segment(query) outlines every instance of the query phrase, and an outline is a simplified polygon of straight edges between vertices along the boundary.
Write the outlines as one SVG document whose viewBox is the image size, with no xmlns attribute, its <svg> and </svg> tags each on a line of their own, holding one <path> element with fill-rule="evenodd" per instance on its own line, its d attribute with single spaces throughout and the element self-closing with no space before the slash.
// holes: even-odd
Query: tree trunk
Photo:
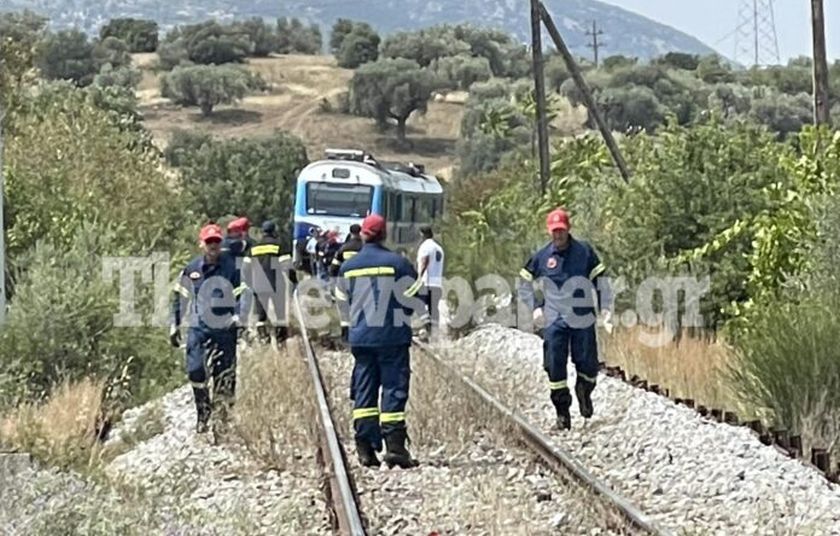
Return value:
<svg viewBox="0 0 840 536">
<path fill-rule="evenodd" d="M 208 103 L 202 103 L 200 106 L 201 111 L 203 116 L 207 117 L 207 116 L 211 115 L 213 109 L 213 105 Z"/>
<path fill-rule="evenodd" d="M 407 117 L 403 118 L 397 118 L 397 139 L 401 145 L 406 145 L 406 127 Z"/>
</svg>

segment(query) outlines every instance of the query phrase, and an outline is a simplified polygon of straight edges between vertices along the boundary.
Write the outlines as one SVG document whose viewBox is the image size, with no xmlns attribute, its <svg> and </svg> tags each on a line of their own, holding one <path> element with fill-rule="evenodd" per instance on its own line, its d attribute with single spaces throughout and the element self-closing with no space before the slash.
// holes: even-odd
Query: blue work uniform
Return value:
<svg viewBox="0 0 840 536">
<path fill-rule="evenodd" d="M 566 249 L 558 250 L 553 243 L 549 243 L 530 258 L 520 273 L 519 297 L 530 309 L 543 308 L 546 325 L 543 334 L 544 368 L 548 374 L 552 400 L 556 406 L 570 404 L 571 398 L 567 383 L 567 361 L 570 353 L 579 378 L 595 384 L 598 370 L 598 356 L 596 338 L 596 299 L 600 308 L 602 299 L 599 280 L 605 269 L 594 249 L 587 243 L 570 236 Z M 534 291 L 534 282 L 542 286 L 542 299 L 537 298 Z"/>
<path fill-rule="evenodd" d="M 200 416 L 210 415 L 210 394 L 208 388 L 207 351 L 212 356 L 213 400 L 218 395 L 232 399 L 235 392 L 235 384 L 237 328 L 232 322 L 233 315 L 238 315 L 247 285 L 242 281 L 240 268 L 237 264 L 237 259 L 227 254 L 221 254 L 216 264 L 208 264 L 203 255 L 194 258 L 182 271 L 174 287 L 171 311 L 173 325 L 180 326 L 184 319 L 188 325 L 188 331 L 186 355 L 186 371 L 194 391 L 196 406 Z"/>
<path fill-rule="evenodd" d="M 382 439 L 394 431 L 405 428 L 405 409 L 409 395 L 410 373 L 411 315 L 423 305 L 416 297 L 418 290 L 416 271 L 408 260 L 379 244 L 368 243 L 356 254 L 341 265 L 336 291 L 339 307 L 347 307 L 350 323 L 348 338 L 355 361 L 351 384 L 351 398 L 354 402 L 353 418 L 357 441 L 368 442 L 378 451 L 382 449 Z"/>
<path fill-rule="evenodd" d="M 251 237 L 241 238 L 233 238 L 228 236 L 223 239 L 221 248 L 223 253 L 227 253 L 234 257 L 249 257 L 251 253 L 251 249 L 256 243 Z"/>
</svg>

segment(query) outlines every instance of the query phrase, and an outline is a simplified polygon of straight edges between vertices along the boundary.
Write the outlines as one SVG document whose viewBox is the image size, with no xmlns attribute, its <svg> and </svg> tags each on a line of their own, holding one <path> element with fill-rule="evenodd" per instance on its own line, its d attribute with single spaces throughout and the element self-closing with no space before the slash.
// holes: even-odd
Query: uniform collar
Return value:
<svg viewBox="0 0 840 536">
<path fill-rule="evenodd" d="M 561 255 L 566 253 L 571 250 L 575 243 L 575 239 L 569 234 L 569 240 L 566 248 L 561 250 L 557 249 L 552 240 L 549 244 L 550 250 L 552 254 L 559 254 Z"/>
</svg>

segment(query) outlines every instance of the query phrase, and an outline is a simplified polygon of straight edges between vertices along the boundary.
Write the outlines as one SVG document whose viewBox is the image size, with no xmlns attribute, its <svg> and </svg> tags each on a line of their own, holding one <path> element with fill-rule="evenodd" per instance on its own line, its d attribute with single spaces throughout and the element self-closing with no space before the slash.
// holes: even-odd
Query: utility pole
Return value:
<svg viewBox="0 0 840 536">
<path fill-rule="evenodd" d="M 823 0 L 811 0 L 813 36 L 813 75 L 814 97 L 814 125 L 830 124 L 829 80 L 826 49 L 824 9 Z"/>
<path fill-rule="evenodd" d="M 543 195 L 547 192 L 547 186 L 550 175 L 550 161 L 546 104 L 546 98 L 544 72 L 544 61 L 542 51 L 542 41 L 541 37 L 542 31 L 540 7 L 542 3 L 538 0 L 531 0 L 531 21 L 532 43 L 533 69 L 535 88 L 535 95 L 537 118 L 537 127 L 540 167 L 540 190 Z"/>
<path fill-rule="evenodd" d="M 758 0 L 753 0 L 753 23 L 754 45 L 754 65 L 757 66 L 760 64 L 759 43 L 759 11 Z"/>
<path fill-rule="evenodd" d="M 586 46 L 593 49 L 594 63 L 596 69 L 599 65 L 599 48 L 605 45 L 601 42 L 599 42 L 599 37 L 605 33 L 597 28 L 597 21 L 593 20 L 592 23 L 592 30 L 586 32 L 586 35 L 592 38 L 592 43 Z"/>
<path fill-rule="evenodd" d="M 596 104 L 591 91 L 574 59 L 571 54 L 553 20 L 543 3 L 537 0 L 531 0 L 537 2 L 542 20 L 548 32 L 565 62 L 568 70 L 583 95 L 584 103 L 593 117 L 604 139 L 616 166 L 625 182 L 629 182 L 630 173 L 619 149 Z"/>
</svg>

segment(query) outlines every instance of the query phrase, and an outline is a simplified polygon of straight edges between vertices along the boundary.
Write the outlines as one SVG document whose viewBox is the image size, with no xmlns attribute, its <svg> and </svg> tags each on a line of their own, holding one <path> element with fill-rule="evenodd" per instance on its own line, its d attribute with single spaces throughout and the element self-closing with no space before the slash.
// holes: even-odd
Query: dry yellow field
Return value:
<svg viewBox="0 0 840 536">
<path fill-rule="evenodd" d="M 373 120 L 322 110 L 322 102 L 330 102 L 334 110 L 339 95 L 346 90 L 353 71 L 337 67 L 332 56 L 291 55 L 249 60 L 248 68 L 260 74 L 271 87 L 266 93 L 247 97 L 236 105 L 218 107 L 211 117 L 203 118 L 198 108 L 181 108 L 160 97 L 159 74 L 154 71 L 155 54 L 136 54 L 134 58 L 135 66 L 141 68 L 143 75 L 138 91 L 141 109 L 147 126 L 161 146 L 165 145 L 174 129 L 196 129 L 222 137 L 246 137 L 267 134 L 279 129 L 293 133 L 305 141 L 311 159 L 321 155 L 326 147 L 356 148 L 368 150 L 379 159 L 409 161 L 425 164 L 431 172 L 448 178 L 455 163 L 455 148 L 463 112 L 463 99 L 449 99 L 445 102 L 430 102 L 428 112 L 422 115 L 415 113 L 409 121 L 409 149 L 400 149 L 392 132 L 379 132 Z"/>
</svg>

